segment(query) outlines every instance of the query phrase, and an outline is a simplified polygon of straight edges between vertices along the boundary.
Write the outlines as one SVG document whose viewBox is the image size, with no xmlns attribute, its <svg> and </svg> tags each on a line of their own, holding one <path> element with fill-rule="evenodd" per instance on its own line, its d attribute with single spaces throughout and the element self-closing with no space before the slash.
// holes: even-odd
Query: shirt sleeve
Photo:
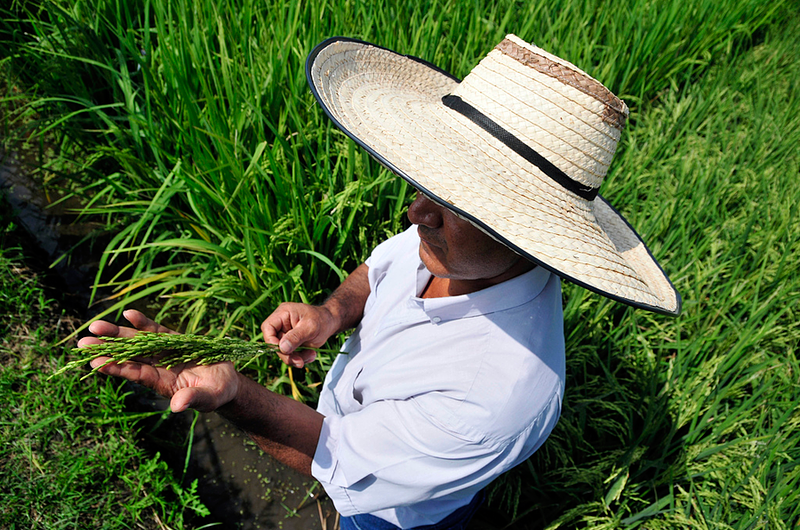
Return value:
<svg viewBox="0 0 800 530">
<path fill-rule="evenodd" d="M 344 416 L 330 416 L 325 418 L 312 467 L 312 475 L 320 481 L 342 516 L 377 512 L 388 508 L 428 502 L 447 496 L 454 509 L 463 504 L 492 480 L 521 460 L 530 456 L 547 437 L 557 421 L 560 413 L 560 394 L 557 390 L 535 419 L 516 435 L 503 440 L 474 439 L 438 422 L 417 403 L 418 398 L 376 402 L 358 412 Z"/>
</svg>

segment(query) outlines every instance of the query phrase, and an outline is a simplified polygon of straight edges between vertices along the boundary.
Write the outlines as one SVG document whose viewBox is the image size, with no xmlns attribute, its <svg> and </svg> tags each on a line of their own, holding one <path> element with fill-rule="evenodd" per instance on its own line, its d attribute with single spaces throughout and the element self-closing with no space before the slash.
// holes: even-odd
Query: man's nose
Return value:
<svg viewBox="0 0 800 530">
<path fill-rule="evenodd" d="M 441 226 L 442 222 L 442 207 L 427 198 L 424 194 L 417 192 L 416 198 L 409 207 L 407 213 L 409 220 L 412 224 L 421 225 L 431 228 L 437 228 Z"/>
</svg>

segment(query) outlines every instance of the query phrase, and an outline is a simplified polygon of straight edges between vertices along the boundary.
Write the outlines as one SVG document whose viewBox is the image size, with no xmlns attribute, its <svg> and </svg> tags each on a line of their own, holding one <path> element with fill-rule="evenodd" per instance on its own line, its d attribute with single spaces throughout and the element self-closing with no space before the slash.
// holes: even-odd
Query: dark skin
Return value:
<svg viewBox="0 0 800 530">
<path fill-rule="evenodd" d="M 535 265 L 505 247 L 465 220 L 418 192 L 415 200 L 408 208 L 408 219 L 417 226 L 421 241 L 419 253 L 422 261 L 433 276 L 429 284 L 422 294 L 423 299 L 466 294 L 493 286 L 531 270 Z"/>
<path fill-rule="evenodd" d="M 216 411 L 241 428 L 267 453 L 300 472 L 311 475 L 311 467 L 324 417 L 308 406 L 272 392 L 236 371 L 232 363 L 227 362 L 204 366 L 189 364 L 167 370 L 154 366 L 145 358 L 142 362 L 111 363 L 100 369 L 105 374 L 122 377 L 150 388 L 169 399 L 172 412 L 179 412 L 191 408 L 202 411 Z M 487 288 L 531 270 L 534 266 L 469 223 L 418 193 L 408 212 L 409 220 L 417 225 L 421 239 L 420 257 L 433 276 L 421 295 L 426 298 L 461 295 Z M 280 345 L 280 359 L 290 366 L 301 367 L 314 360 L 314 352 L 301 346 L 321 347 L 333 334 L 355 327 L 363 316 L 363 309 L 370 291 L 367 265 L 361 264 L 321 306 L 293 303 L 282 303 L 261 325 L 265 342 Z M 132 326 L 125 327 L 102 321 L 93 322 L 88 329 L 98 337 L 85 337 L 79 341 L 80 348 L 102 342 L 101 337 L 128 337 L 142 331 L 175 333 L 134 310 L 123 313 Z M 109 359 L 101 357 L 92 362 L 93 367 L 101 365 Z"/>
</svg>

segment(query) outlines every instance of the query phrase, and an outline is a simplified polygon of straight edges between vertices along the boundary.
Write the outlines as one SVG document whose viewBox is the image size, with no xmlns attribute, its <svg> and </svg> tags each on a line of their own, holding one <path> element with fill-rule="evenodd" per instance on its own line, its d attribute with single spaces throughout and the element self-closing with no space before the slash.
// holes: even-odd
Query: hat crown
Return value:
<svg viewBox="0 0 800 530">
<path fill-rule="evenodd" d="M 572 64 L 520 39 L 513 35 L 507 35 L 464 79 L 453 92 L 552 164 L 576 183 L 594 190 L 598 189 L 606 175 L 628 116 L 628 107 L 602 84 Z"/>
</svg>

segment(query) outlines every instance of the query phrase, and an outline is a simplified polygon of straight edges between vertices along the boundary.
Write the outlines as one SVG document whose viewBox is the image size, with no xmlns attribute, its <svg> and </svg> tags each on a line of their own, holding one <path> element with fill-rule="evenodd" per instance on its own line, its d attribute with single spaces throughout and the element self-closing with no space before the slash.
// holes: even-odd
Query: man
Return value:
<svg viewBox="0 0 800 530">
<path fill-rule="evenodd" d="M 462 82 L 423 61 L 351 39 L 331 39 L 319 45 L 308 58 L 307 75 L 314 95 L 330 118 L 376 159 L 416 187 L 418 193 L 407 214 L 414 227 L 378 246 L 367 261 L 355 270 L 322 306 L 284 303 L 262 323 L 265 341 L 280 345 L 282 360 L 300 368 L 314 356 L 302 346 L 321 346 L 333 333 L 357 327 L 327 375 L 317 411 L 271 392 L 236 372 L 230 363 L 163 370 L 144 363 L 109 364 L 102 371 L 141 383 L 170 398 L 172 410 L 215 410 L 242 428 L 269 454 L 320 481 L 342 515 L 342 528 L 463 528 L 480 502 L 480 491 L 497 476 L 530 456 L 545 441 L 560 415 L 565 374 L 559 275 L 604 295 L 638 307 L 669 314 L 680 312 L 680 297 L 633 229 L 597 194 L 627 117 L 627 107 L 601 84 L 568 63 L 509 34 Z M 169 331 L 136 312 L 125 312 L 133 329 L 96 321 L 89 329 L 99 336 L 125 336 L 140 330 Z M 84 338 L 82 347 L 100 341 Z"/>
</svg>

